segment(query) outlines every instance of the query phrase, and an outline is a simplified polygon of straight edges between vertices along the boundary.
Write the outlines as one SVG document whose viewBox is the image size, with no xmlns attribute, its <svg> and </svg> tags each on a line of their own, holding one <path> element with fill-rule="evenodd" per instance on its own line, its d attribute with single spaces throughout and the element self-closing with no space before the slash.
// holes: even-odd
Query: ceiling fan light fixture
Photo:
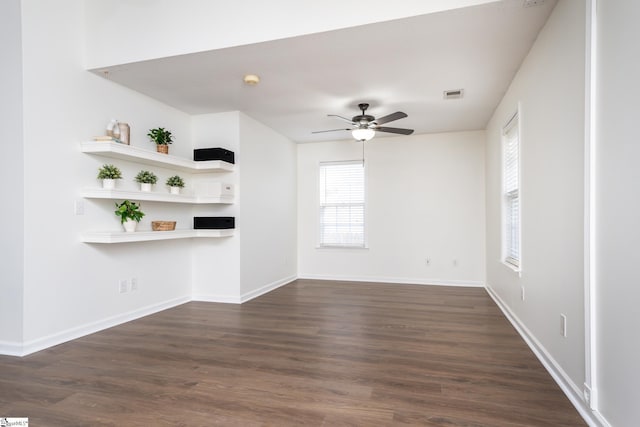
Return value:
<svg viewBox="0 0 640 427">
<path fill-rule="evenodd" d="M 352 130 L 352 135 L 356 140 L 361 141 L 366 141 L 370 140 L 375 136 L 375 132 L 373 129 L 365 128 L 360 128 Z"/>
</svg>

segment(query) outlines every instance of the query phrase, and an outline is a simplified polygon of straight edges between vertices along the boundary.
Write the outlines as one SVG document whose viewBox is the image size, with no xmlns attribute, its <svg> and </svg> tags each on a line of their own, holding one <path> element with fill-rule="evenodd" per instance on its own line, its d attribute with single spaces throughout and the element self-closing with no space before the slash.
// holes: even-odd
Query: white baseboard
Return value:
<svg viewBox="0 0 640 427">
<path fill-rule="evenodd" d="M 276 281 L 239 296 L 227 295 L 196 295 L 183 297 L 139 309 L 111 317 L 30 341 L 23 343 L 16 342 L 0 341 L 0 355 L 15 356 L 25 356 L 65 342 L 69 341 L 152 314 L 192 301 L 241 304 L 296 280 L 295 275 Z"/>
<path fill-rule="evenodd" d="M 10 355 L 23 356 L 75 339 L 124 323 L 180 305 L 190 301 L 190 297 L 182 297 L 145 307 L 126 313 L 121 314 L 57 333 L 30 341 L 24 343 L 20 348 L 19 354 L 12 354 Z M 0 344 L 0 353 L 5 354 L 2 346 Z"/>
<path fill-rule="evenodd" d="M 232 304 L 240 304 L 242 303 L 240 295 L 229 295 L 207 294 L 196 294 L 192 296 L 192 301 L 203 302 L 221 303 Z"/>
<path fill-rule="evenodd" d="M 424 285 L 450 286 L 471 287 L 482 287 L 484 286 L 483 282 L 479 281 L 456 280 L 442 279 L 429 279 L 407 278 L 400 277 L 358 276 L 345 276 L 323 275 L 304 274 L 297 277 L 300 279 L 325 280 L 380 283 L 401 284 Z"/>
<path fill-rule="evenodd" d="M 292 282 L 298 278 L 294 275 L 273 282 L 255 290 L 248 292 L 244 294 L 240 297 L 242 303 L 249 301 L 260 296 Z"/>
<path fill-rule="evenodd" d="M 287 284 L 297 279 L 297 276 L 293 275 L 273 282 L 263 286 L 255 290 L 247 292 L 239 296 L 233 295 L 198 294 L 193 296 L 191 300 L 195 301 L 208 302 L 223 303 L 242 304 L 269 292 Z"/>
<path fill-rule="evenodd" d="M 588 404 L 584 401 L 582 391 L 570 378 L 562 368 L 537 339 L 511 310 L 507 305 L 493 290 L 488 284 L 485 288 L 490 296 L 543 365 L 571 402 L 586 422 L 592 427 L 610 427 L 609 423 L 598 413 L 590 409 Z"/>
<path fill-rule="evenodd" d="M 0 355 L 13 356 L 23 356 L 23 347 L 22 343 L 18 342 L 0 341 Z"/>
</svg>

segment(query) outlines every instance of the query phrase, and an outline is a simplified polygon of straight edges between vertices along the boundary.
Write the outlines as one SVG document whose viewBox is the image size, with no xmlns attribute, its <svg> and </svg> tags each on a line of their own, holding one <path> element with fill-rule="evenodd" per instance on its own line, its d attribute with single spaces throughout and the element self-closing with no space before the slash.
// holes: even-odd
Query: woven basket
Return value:
<svg viewBox="0 0 640 427">
<path fill-rule="evenodd" d="M 157 145 L 157 152 L 165 154 L 168 154 L 169 150 L 169 149 L 168 145 Z"/>
<path fill-rule="evenodd" d="M 175 230 L 176 222 L 177 221 L 152 221 L 151 226 L 152 224 L 152 230 L 155 231 L 171 231 Z"/>
</svg>

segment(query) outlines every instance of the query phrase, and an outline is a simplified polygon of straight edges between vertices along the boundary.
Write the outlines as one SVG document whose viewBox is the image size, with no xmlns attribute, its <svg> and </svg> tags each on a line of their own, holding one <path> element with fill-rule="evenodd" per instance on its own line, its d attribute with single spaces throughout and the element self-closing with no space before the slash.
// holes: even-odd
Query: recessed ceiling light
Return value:
<svg viewBox="0 0 640 427">
<path fill-rule="evenodd" d="M 248 85 L 253 86 L 257 85 L 260 81 L 260 80 L 259 76 L 252 74 L 248 74 L 243 77 L 243 79 L 244 83 Z"/>
</svg>

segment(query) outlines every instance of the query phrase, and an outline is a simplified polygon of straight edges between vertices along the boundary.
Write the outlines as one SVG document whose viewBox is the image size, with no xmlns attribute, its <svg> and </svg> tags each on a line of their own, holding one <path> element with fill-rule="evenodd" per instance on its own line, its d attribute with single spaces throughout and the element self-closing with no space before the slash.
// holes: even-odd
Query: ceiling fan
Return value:
<svg viewBox="0 0 640 427">
<path fill-rule="evenodd" d="M 384 127 L 380 125 L 407 117 L 407 114 L 399 111 L 376 119 L 374 116 L 366 114 L 366 110 L 370 107 L 368 103 L 361 103 L 357 105 L 361 111 L 361 115 L 357 115 L 350 119 L 337 115 L 329 114 L 328 117 L 335 117 L 349 123 L 353 128 L 345 128 L 311 132 L 314 134 L 319 133 L 339 131 L 351 131 L 354 138 L 360 141 L 367 141 L 371 139 L 375 136 L 375 132 L 385 132 L 405 135 L 409 135 L 413 133 L 414 129 L 409 129 L 390 127 Z"/>
</svg>

